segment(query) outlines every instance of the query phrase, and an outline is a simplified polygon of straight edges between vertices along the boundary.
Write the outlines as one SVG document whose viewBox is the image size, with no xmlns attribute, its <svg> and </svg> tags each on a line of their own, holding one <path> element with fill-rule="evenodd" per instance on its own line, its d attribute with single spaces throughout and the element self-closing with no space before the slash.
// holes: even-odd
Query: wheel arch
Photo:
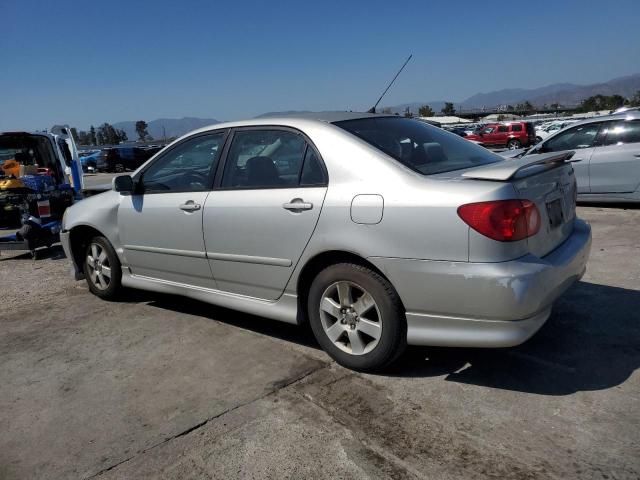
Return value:
<svg viewBox="0 0 640 480">
<path fill-rule="evenodd" d="M 70 229 L 69 244 L 70 250 L 73 257 L 73 261 L 78 268 L 78 269 L 82 273 L 85 259 L 84 251 L 90 239 L 96 236 L 100 236 L 107 237 L 104 234 L 94 227 L 82 224 L 74 227 Z"/>
<path fill-rule="evenodd" d="M 298 301 L 298 324 L 308 323 L 307 308 L 306 306 L 309 290 L 314 278 L 324 269 L 332 265 L 343 263 L 351 263 L 363 266 L 370 269 L 385 279 L 393 286 L 391 280 L 377 267 L 365 258 L 355 253 L 342 250 L 331 250 L 319 253 L 308 259 L 300 271 L 296 284 L 296 290 Z"/>
</svg>

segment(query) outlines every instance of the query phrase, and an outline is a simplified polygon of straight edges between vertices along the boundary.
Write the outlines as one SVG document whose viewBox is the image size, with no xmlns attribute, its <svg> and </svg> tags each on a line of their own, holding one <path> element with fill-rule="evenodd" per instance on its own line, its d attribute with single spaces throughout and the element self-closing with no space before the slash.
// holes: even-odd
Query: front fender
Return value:
<svg viewBox="0 0 640 480">
<path fill-rule="evenodd" d="M 69 233 L 71 238 L 73 235 L 73 231 L 82 227 L 88 227 L 94 229 L 107 238 L 114 248 L 119 257 L 121 263 L 126 263 L 123 252 L 120 240 L 117 218 L 119 206 L 121 201 L 121 194 L 114 191 L 108 191 L 103 193 L 83 199 L 67 209 L 64 216 L 62 229 L 64 233 Z"/>
</svg>

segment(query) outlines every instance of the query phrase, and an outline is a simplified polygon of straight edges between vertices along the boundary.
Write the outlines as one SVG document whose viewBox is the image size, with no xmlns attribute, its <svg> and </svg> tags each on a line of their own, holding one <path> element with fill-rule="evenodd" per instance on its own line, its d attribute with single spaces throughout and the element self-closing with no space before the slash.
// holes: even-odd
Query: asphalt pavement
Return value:
<svg viewBox="0 0 640 480">
<path fill-rule="evenodd" d="M 0 256 L 0 392 L 0 479 L 102 478 L 107 479 L 265 478 L 354 479 L 363 478 L 638 479 L 640 473 L 640 210 L 600 206 L 579 208 L 579 215 L 593 223 L 594 243 L 587 274 L 557 304 L 550 320 L 528 343 L 508 349 L 411 348 L 392 368 L 375 375 L 355 373 L 337 366 L 318 347 L 308 329 L 247 315 L 182 298 L 130 291 L 120 302 L 105 302 L 91 295 L 83 282 L 73 282 L 61 248 L 54 248 L 37 261 L 14 252 Z"/>
</svg>

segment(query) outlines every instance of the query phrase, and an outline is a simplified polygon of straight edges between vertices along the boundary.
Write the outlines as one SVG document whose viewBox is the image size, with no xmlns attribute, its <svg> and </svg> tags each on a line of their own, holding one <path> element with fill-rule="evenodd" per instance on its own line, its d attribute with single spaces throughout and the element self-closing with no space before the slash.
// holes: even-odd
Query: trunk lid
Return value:
<svg viewBox="0 0 640 480">
<path fill-rule="evenodd" d="M 537 234 L 527 239 L 528 248 L 531 253 L 540 257 L 545 256 L 566 240 L 572 234 L 576 210 L 575 196 L 577 189 L 573 168 L 568 164 L 561 164 L 544 171 L 513 181 L 513 185 L 518 193 L 520 199 L 529 200 L 535 203 L 540 213 L 541 221 L 540 229 Z"/>
<path fill-rule="evenodd" d="M 510 160 L 468 170 L 461 177 L 511 183 L 520 199 L 532 201 L 540 211 L 541 223 L 538 233 L 526 239 L 528 252 L 540 257 L 545 256 L 566 240 L 572 234 L 576 210 L 576 198 L 577 188 L 573 168 L 568 162 L 574 152 L 567 152 L 560 154 L 529 155 L 515 160 Z"/>
</svg>

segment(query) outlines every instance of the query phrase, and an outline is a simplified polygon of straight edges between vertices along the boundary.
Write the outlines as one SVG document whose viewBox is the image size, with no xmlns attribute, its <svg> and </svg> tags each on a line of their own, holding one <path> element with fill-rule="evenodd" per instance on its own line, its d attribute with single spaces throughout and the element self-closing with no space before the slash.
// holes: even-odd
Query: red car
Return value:
<svg viewBox="0 0 640 480">
<path fill-rule="evenodd" d="M 510 149 L 517 149 L 535 144 L 535 130 L 532 124 L 525 122 L 511 122 L 507 123 L 501 123 L 489 124 L 471 134 L 465 135 L 465 139 L 475 141 L 485 146 L 491 146 L 506 147 Z"/>
</svg>

